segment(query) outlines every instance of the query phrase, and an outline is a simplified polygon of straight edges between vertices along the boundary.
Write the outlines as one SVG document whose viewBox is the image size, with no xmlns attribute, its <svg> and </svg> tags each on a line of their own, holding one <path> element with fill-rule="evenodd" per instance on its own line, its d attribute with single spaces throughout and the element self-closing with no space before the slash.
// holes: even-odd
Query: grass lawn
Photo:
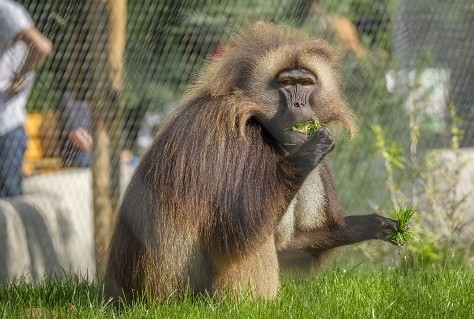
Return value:
<svg viewBox="0 0 474 319">
<path fill-rule="evenodd" d="M 474 269 L 467 267 L 450 267 L 432 266 L 408 268 L 374 269 L 365 269 L 362 265 L 352 270 L 345 270 L 341 268 L 332 268 L 314 276 L 305 277 L 283 276 L 281 291 L 277 299 L 271 302 L 243 300 L 237 301 L 224 297 L 213 299 L 205 297 L 187 298 L 181 302 L 160 303 L 152 304 L 147 307 L 141 304 L 130 307 L 121 312 L 114 311 L 101 297 L 101 286 L 75 280 L 64 281 L 47 280 L 41 284 L 11 284 L 0 286 L 0 318 L 241 318 L 416 318 L 474 318 Z"/>
</svg>

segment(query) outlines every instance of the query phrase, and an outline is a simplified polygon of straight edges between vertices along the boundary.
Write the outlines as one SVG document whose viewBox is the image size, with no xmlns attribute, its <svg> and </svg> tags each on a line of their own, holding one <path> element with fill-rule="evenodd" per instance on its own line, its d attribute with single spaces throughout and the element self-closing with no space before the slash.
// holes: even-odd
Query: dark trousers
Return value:
<svg viewBox="0 0 474 319">
<path fill-rule="evenodd" d="M 22 171 L 23 159 L 27 143 L 27 137 L 23 126 L 20 126 L 4 135 L 0 135 L 0 197 L 17 196 L 22 195 L 22 189 L 21 187 L 23 175 Z"/>
</svg>

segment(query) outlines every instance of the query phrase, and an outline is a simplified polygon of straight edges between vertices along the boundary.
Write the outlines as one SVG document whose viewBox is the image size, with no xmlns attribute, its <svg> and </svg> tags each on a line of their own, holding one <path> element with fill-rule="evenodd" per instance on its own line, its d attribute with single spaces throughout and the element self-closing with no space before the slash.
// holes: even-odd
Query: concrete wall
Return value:
<svg viewBox="0 0 474 319">
<path fill-rule="evenodd" d="M 5 199 L 0 199 L 0 282 L 9 281 L 22 278 L 33 281 L 39 281 L 48 275 L 60 277 L 76 275 L 89 280 L 95 279 L 95 263 L 93 237 L 91 175 L 88 169 L 64 170 L 54 173 L 32 176 L 25 179 L 24 184 L 25 196 Z"/>
</svg>

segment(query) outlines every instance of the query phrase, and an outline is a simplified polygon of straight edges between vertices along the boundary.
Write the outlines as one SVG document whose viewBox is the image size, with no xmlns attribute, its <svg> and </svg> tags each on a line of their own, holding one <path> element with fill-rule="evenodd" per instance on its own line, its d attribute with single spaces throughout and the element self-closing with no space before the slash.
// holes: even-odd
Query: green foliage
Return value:
<svg viewBox="0 0 474 319">
<path fill-rule="evenodd" d="M 398 209 L 397 218 L 405 224 L 414 214 L 413 204 L 417 202 L 418 217 L 410 228 L 419 236 L 420 241 L 414 241 L 411 232 L 402 232 L 398 234 L 393 234 L 396 242 L 407 242 L 407 257 L 412 264 L 416 260 L 420 260 L 425 263 L 436 262 L 442 262 L 455 257 L 468 263 L 474 247 L 473 241 L 465 237 L 464 233 L 469 231 L 464 213 L 464 208 L 468 196 L 457 196 L 454 190 L 459 185 L 461 168 L 467 163 L 460 160 L 459 147 L 459 139 L 462 133 L 458 126 L 462 124 L 456 114 L 454 105 L 450 105 L 451 123 L 451 152 L 454 158 L 453 165 L 448 158 L 441 158 L 439 153 L 432 153 L 425 156 L 423 164 L 418 163 L 416 151 L 416 145 L 420 131 L 412 135 L 412 143 L 410 156 L 411 160 L 407 161 L 404 154 L 400 152 L 398 146 L 392 147 L 386 147 L 396 142 L 387 140 L 380 126 L 374 125 L 372 130 L 376 136 L 376 149 L 383 158 L 386 164 L 387 186 L 393 206 Z M 409 171 L 413 179 L 403 180 L 398 180 L 393 173 L 397 170 Z M 410 201 L 409 209 L 399 207 Z M 394 163 L 405 163 L 406 166 L 394 165 Z M 418 126 L 411 125 L 412 130 Z M 408 184 L 404 188 L 402 184 Z"/>
<path fill-rule="evenodd" d="M 403 150 L 395 141 L 388 142 L 382 132 L 382 129 L 380 125 L 375 125 L 375 124 L 370 127 L 376 138 L 375 146 L 376 150 L 380 153 L 388 165 L 387 166 L 387 171 L 393 173 L 394 168 L 404 169 L 405 165 L 405 160 L 403 157 Z"/>
<path fill-rule="evenodd" d="M 409 226 L 409 222 L 415 213 L 417 211 L 411 207 L 405 207 L 397 210 L 396 213 L 396 219 L 398 222 L 398 227 L 396 231 L 390 231 L 390 235 L 393 241 L 399 246 L 403 246 L 412 242 L 417 239 L 418 239 L 418 235 L 411 231 Z"/>
<path fill-rule="evenodd" d="M 322 123 L 314 119 L 308 119 L 310 120 L 303 121 L 298 123 L 294 125 L 292 129 L 295 131 L 302 132 L 302 133 L 308 135 L 306 136 L 310 136 L 323 127 Z"/>
</svg>

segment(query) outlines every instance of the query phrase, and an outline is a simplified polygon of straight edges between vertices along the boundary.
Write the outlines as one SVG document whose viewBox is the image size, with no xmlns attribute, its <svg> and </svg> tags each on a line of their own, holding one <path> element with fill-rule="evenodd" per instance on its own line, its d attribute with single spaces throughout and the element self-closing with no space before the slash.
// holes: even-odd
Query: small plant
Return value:
<svg viewBox="0 0 474 319">
<path fill-rule="evenodd" d="M 413 216 L 416 211 L 413 207 L 410 206 L 408 207 L 398 209 L 396 213 L 396 217 L 398 222 L 398 227 L 396 231 L 390 231 L 389 235 L 394 242 L 399 246 L 403 246 L 410 243 L 418 238 L 418 237 L 414 232 L 410 230 L 408 225 L 410 220 Z"/>
<path fill-rule="evenodd" d="M 407 260 L 413 265 L 415 261 L 432 262 L 443 262 L 462 258 L 471 263 L 473 240 L 464 234 L 469 234 L 469 226 L 474 219 L 467 214 L 468 200 L 474 191 L 469 189 L 460 193 L 458 189 L 463 168 L 468 160 L 462 158 L 459 147 L 459 140 L 464 136 L 460 126 L 461 120 L 457 117 L 455 107 L 450 104 L 451 125 L 450 129 L 451 141 L 449 152 L 442 153 L 433 151 L 425 155 L 421 163 L 417 160 L 418 126 L 414 114 L 410 120 L 411 142 L 409 155 L 412 160 L 407 160 L 398 144 L 386 138 L 380 126 L 373 125 L 372 130 L 376 138 L 376 149 L 384 159 L 387 176 L 387 184 L 391 200 L 399 222 L 399 230 L 391 232 L 393 242 L 401 246 L 407 246 Z M 416 211 L 411 207 L 403 208 L 404 203 L 413 204 L 420 213 L 416 221 L 411 222 L 411 230 L 407 226 Z M 395 173 L 407 173 L 410 178 L 410 183 L 403 185 Z M 410 242 L 419 237 L 421 239 L 414 245 Z"/>
<path fill-rule="evenodd" d="M 314 119 L 308 119 L 310 120 L 303 121 L 296 124 L 292 127 L 292 130 L 298 132 L 305 134 L 309 137 L 324 126 L 322 123 Z"/>
</svg>

